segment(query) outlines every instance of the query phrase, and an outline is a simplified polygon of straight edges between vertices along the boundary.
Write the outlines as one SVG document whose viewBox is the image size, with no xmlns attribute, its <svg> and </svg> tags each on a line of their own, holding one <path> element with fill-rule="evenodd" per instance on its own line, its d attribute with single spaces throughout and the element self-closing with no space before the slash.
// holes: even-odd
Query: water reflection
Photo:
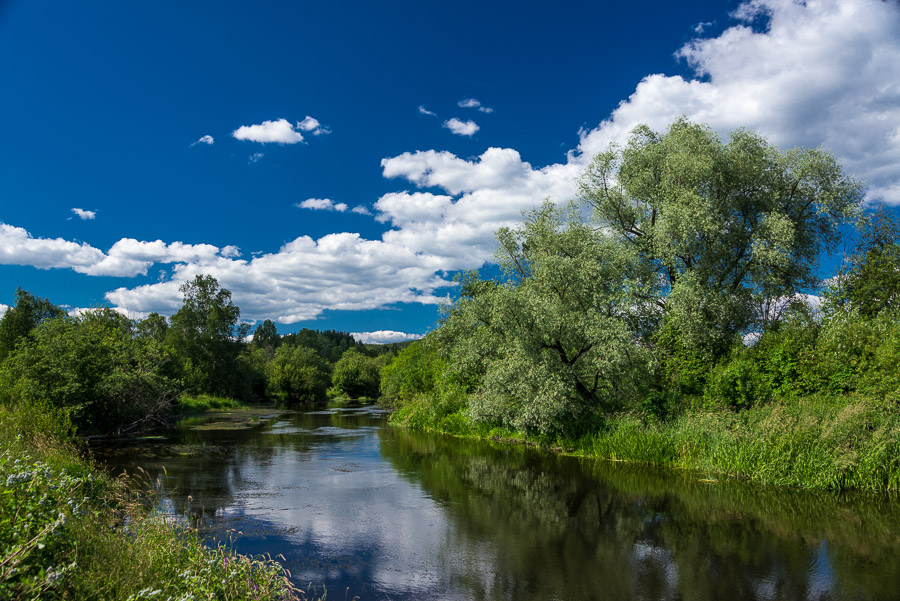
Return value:
<svg viewBox="0 0 900 601">
<path fill-rule="evenodd" d="M 895 599 L 900 597 L 900 572 L 896 571 L 900 546 L 900 513 L 893 498 L 762 489 L 734 482 L 704 483 L 692 475 L 553 456 L 522 447 L 478 443 L 387 428 L 383 411 L 362 407 L 286 415 L 246 430 L 179 428 L 165 443 L 110 451 L 103 456 L 114 466 L 147 469 L 159 482 L 169 511 L 195 516 L 211 537 L 239 529 L 236 544 L 241 552 L 283 554 L 297 584 L 326 582 L 331 593 L 373 599 L 703 599 Z"/>
</svg>

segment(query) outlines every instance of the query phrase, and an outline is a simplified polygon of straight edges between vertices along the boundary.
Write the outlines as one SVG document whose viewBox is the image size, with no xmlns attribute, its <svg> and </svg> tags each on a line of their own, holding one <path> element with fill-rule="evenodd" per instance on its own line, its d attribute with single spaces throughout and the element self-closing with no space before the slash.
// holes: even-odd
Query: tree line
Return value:
<svg viewBox="0 0 900 601">
<path fill-rule="evenodd" d="M 201 275 L 182 285 L 183 306 L 169 318 L 156 313 L 135 321 L 105 306 L 70 315 L 47 300 L 18 289 L 15 304 L 0 318 L 0 402 L 7 405 L 23 403 L 64 411 L 79 431 L 87 433 L 130 432 L 164 422 L 187 396 L 208 395 L 249 402 L 268 399 L 287 404 L 324 401 L 329 396 L 378 397 L 380 369 L 400 347 L 358 344 L 348 332 L 304 330 L 281 337 L 270 319 L 258 324 L 252 337 L 230 295 L 212 276 Z"/>
</svg>

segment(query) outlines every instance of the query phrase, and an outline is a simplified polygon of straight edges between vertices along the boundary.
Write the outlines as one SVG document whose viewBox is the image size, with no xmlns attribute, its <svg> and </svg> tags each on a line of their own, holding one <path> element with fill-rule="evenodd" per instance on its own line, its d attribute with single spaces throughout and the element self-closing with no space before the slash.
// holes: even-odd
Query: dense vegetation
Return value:
<svg viewBox="0 0 900 601">
<path fill-rule="evenodd" d="M 345 332 L 304 330 L 280 337 L 269 319 L 258 325 L 251 342 L 245 342 L 249 327 L 240 321 L 240 309 L 231 301 L 231 293 L 210 276 L 200 276 L 182 286 L 184 305 L 169 319 L 155 313 L 137 322 L 103 306 L 71 317 L 46 299 L 36 297 L 21 289 L 17 291 L 16 302 L 0 319 L 0 403 L 6 406 L 43 404 L 65 411 L 80 434 L 130 433 L 165 421 L 173 412 L 233 405 L 235 401 L 249 402 L 272 400 L 287 403 L 323 402 L 328 396 L 373 397 L 378 395 L 380 368 L 400 347 L 359 344 Z"/>
<path fill-rule="evenodd" d="M 402 351 L 383 372 L 382 391 L 398 423 L 460 434 L 530 438 L 595 456 L 700 469 L 779 484 L 831 488 L 899 489 L 900 477 L 900 377 L 897 360 L 900 349 L 900 255 L 897 224 L 884 212 L 872 216 L 861 209 L 862 186 L 845 176 L 832 156 L 820 149 L 780 151 L 755 134 L 739 129 L 724 143 L 707 127 L 679 120 L 662 135 L 640 126 L 623 149 L 614 147 L 596 157 L 580 183 L 581 201 L 561 210 L 548 204 L 526 215 L 520 227 L 498 231 L 501 278 L 485 280 L 473 272 L 460 277 L 461 295 L 432 334 Z M 862 229 L 855 249 L 836 275 L 823 285 L 817 278 L 817 258 L 838 248 L 844 230 L 853 223 Z"/>
</svg>

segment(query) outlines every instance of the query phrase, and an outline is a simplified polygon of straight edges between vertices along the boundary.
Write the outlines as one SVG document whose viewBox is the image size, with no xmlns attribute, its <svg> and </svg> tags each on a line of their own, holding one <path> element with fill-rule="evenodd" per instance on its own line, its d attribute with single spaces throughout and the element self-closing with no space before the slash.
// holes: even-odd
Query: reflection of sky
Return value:
<svg viewBox="0 0 900 601">
<path fill-rule="evenodd" d="M 382 452 L 380 429 L 364 410 L 294 415 L 255 432 L 206 431 L 161 447 L 150 462 L 140 460 L 169 492 L 159 499 L 158 510 L 179 516 L 188 506 L 219 539 L 234 528 L 236 549 L 243 553 L 281 555 L 297 586 L 326 585 L 331 595 L 377 599 L 509 599 L 540 590 L 539 598 L 591 598 L 598 583 L 615 599 L 679 599 L 696 586 L 707 593 L 732 591 L 735 598 L 761 600 L 785 598 L 785 591 L 799 600 L 839 599 L 840 579 L 831 560 L 847 548 L 801 540 L 790 542 L 756 531 L 753 522 L 745 522 L 738 508 L 733 525 L 718 518 L 731 531 L 724 545 L 711 545 L 703 517 L 658 494 L 605 495 L 601 481 L 574 467 L 575 463 L 542 455 L 539 462 L 503 467 L 501 455 L 459 455 L 459 473 L 433 474 L 457 483 L 473 477 L 460 500 L 435 502 L 418 482 L 427 481 L 415 466 L 401 476 Z M 573 517 L 569 504 L 584 487 L 597 487 L 596 508 L 588 502 L 579 503 L 581 522 Z M 458 447 L 444 445 L 443 459 L 457 457 Z M 431 455 L 414 454 L 412 464 L 431 461 Z M 563 557 L 563 540 L 578 552 Z M 447 499 L 438 485 L 432 490 L 437 498 Z M 544 535 L 569 530 L 568 538 Z M 543 570 L 560 572 L 549 579 Z M 786 523 L 778 531 L 790 532 Z"/>
<path fill-rule="evenodd" d="M 242 531 L 235 539 L 239 552 L 283 554 L 294 581 L 301 586 L 324 583 L 333 592 L 350 587 L 350 596 L 360 594 L 364 599 L 433 597 L 440 592 L 442 598 L 467 598 L 460 592 L 458 597 L 448 597 L 446 588 L 454 562 L 465 562 L 468 571 L 477 566 L 489 571 L 491 551 L 480 557 L 459 557 L 475 549 L 448 551 L 447 544 L 454 536 L 442 509 L 417 486 L 401 478 L 381 457 L 376 427 L 348 429 L 326 426 L 307 430 L 287 421 L 274 425 L 268 435 L 288 434 L 311 437 L 312 446 L 304 452 L 287 445 L 277 446 L 263 459 L 251 450 L 238 450 L 226 471 L 233 500 L 218 513 L 217 525 Z"/>
</svg>

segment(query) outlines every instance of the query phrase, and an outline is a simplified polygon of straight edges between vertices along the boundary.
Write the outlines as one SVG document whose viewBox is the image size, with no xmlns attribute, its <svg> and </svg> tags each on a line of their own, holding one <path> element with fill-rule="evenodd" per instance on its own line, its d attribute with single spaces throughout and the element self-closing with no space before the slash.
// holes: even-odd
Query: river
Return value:
<svg viewBox="0 0 900 601">
<path fill-rule="evenodd" d="M 165 436 L 98 452 L 98 459 L 115 471 L 145 469 L 158 492 L 158 510 L 196 521 L 207 539 L 231 537 L 238 552 L 281 555 L 297 586 L 327 587 L 328 599 L 397 600 L 754 600 L 900 600 L 900 504 L 896 497 L 773 489 L 696 474 L 558 456 L 522 446 L 462 440 L 389 427 L 386 412 L 375 407 L 349 407 L 272 415 L 249 423 L 239 415 L 184 422 Z"/>
</svg>

